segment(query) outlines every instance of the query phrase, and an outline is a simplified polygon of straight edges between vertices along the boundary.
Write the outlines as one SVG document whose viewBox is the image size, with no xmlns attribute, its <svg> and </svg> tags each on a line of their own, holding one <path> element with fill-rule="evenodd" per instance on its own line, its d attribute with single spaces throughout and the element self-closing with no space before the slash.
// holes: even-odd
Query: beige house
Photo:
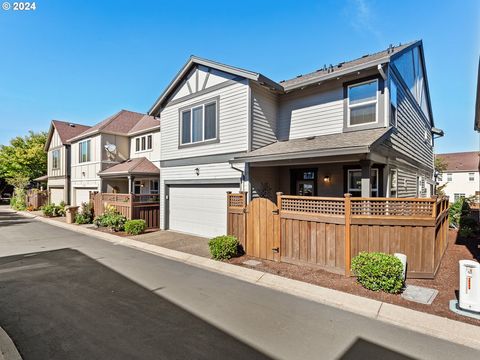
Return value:
<svg viewBox="0 0 480 360">
<path fill-rule="evenodd" d="M 89 129 L 89 126 L 82 125 L 58 120 L 53 120 L 49 130 L 45 150 L 48 154 L 47 179 L 47 188 L 49 192 L 49 203 L 59 204 L 61 202 L 70 203 L 70 182 L 71 148 L 68 139 L 77 135 Z"/>
<path fill-rule="evenodd" d="M 72 147 L 71 156 L 71 203 L 77 205 L 88 201 L 90 192 L 94 191 L 103 192 L 129 193 L 148 194 L 158 192 L 159 176 L 160 128 L 160 121 L 151 116 L 126 110 L 122 110 L 116 114 L 95 125 L 83 132 L 69 139 Z"/>
<path fill-rule="evenodd" d="M 340 196 L 349 191 L 353 196 L 400 197 L 429 197 L 433 192 L 433 135 L 441 135 L 441 130 L 434 128 L 422 41 L 417 41 L 397 46 L 353 60 L 327 66 L 289 80 L 277 82 L 260 73 L 192 56 L 148 111 L 150 115 L 161 117 L 162 124 L 160 157 L 161 227 L 208 237 L 226 233 L 226 192 L 247 191 L 249 199 L 260 197 L 274 198 L 277 191 L 292 195 L 315 196 Z"/>
</svg>

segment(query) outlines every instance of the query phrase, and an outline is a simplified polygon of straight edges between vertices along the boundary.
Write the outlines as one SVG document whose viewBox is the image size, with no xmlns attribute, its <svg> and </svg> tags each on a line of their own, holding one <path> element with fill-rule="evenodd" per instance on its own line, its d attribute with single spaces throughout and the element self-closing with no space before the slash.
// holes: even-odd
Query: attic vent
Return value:
<svg viewBox="0 0 480 360">
<path fill-rule="evenodd" d="M 314 136 L 310 136 L 305 138 L 307 139 L 305 140 L 312 140 L 316 137 Z"/>
<path fill-rule="evenodd" d="M 75 127 L 75 124 L 69 123 L 70 128 L 71 127 Z"/>
<path fill-rule="evenodd" d="M 299 78 L 303 76 L 302 75 L 298 75 L 295 77 Z"/>
</svg>

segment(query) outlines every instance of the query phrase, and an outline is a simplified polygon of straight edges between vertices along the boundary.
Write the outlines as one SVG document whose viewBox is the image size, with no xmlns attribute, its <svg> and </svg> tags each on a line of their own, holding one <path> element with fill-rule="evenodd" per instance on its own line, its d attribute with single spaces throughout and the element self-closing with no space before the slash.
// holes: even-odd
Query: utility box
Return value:
<svg viewBox="0 0 480 360">
<path fill-rule="evenodd" d="M 70 206 L 66 208 L 66 223 L 71 224 L 75 222 L 75 218 L 79 208 L 78 206 Z"/>
<path fill-rule="evenodd" d="M 458 305 L 460 309 L 476 312 L 480 312 L 480 264 L 471 260 L 459 260 L 459 272 L 460 276 L 459 285 L 459 301 Z"/>
</svg>

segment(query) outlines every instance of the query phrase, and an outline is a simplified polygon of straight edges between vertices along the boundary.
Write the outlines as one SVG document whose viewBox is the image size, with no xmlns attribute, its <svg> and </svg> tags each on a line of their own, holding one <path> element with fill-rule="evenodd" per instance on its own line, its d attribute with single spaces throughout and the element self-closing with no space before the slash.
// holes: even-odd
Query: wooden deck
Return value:
<svg viewBox="0 0 480 360">
<path fill-rule="evenodd" d="M 237 236 L 244 247 L 247 254 L 261 258 L 297 264 L 306 264 L 316 266 L 337 273 L 350 274 L 351 259 L 361 251 L 393 253 L 397 252 L 406 254 L 408 259 L 407 275 L 416 278 L 434 278 L 447 244 L 448 218 L 448 199 L 394 198 L 353 198 L 348 194 L 341 198 L 289 196 L 277 193 L 277 205 L 267 199 L 256 198 L 247 205 L 247 193 L 234 194 L 228 193 L 227 198 L 227 233 Z"/>
</svg>

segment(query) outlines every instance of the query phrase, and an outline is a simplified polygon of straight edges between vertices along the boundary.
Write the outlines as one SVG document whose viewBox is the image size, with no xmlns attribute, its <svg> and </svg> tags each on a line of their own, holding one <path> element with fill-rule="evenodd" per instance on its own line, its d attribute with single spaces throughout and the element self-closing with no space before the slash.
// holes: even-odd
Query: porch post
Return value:
<svg viewBox="0 0 480 360">
<path fill-rule="evenodd" d="M 367 160 L 362 160 L 361 162 L 360 160 L 362 177 L 361 182 L 361 197 L 371 197 L 371 161 Z"/>
<path fill-rule="evenodd" d="M 133 176 L 129 175 L 128 178 L 128 193 L 133 193 L 133 180 L 134 180 Z"/>
</svg>

